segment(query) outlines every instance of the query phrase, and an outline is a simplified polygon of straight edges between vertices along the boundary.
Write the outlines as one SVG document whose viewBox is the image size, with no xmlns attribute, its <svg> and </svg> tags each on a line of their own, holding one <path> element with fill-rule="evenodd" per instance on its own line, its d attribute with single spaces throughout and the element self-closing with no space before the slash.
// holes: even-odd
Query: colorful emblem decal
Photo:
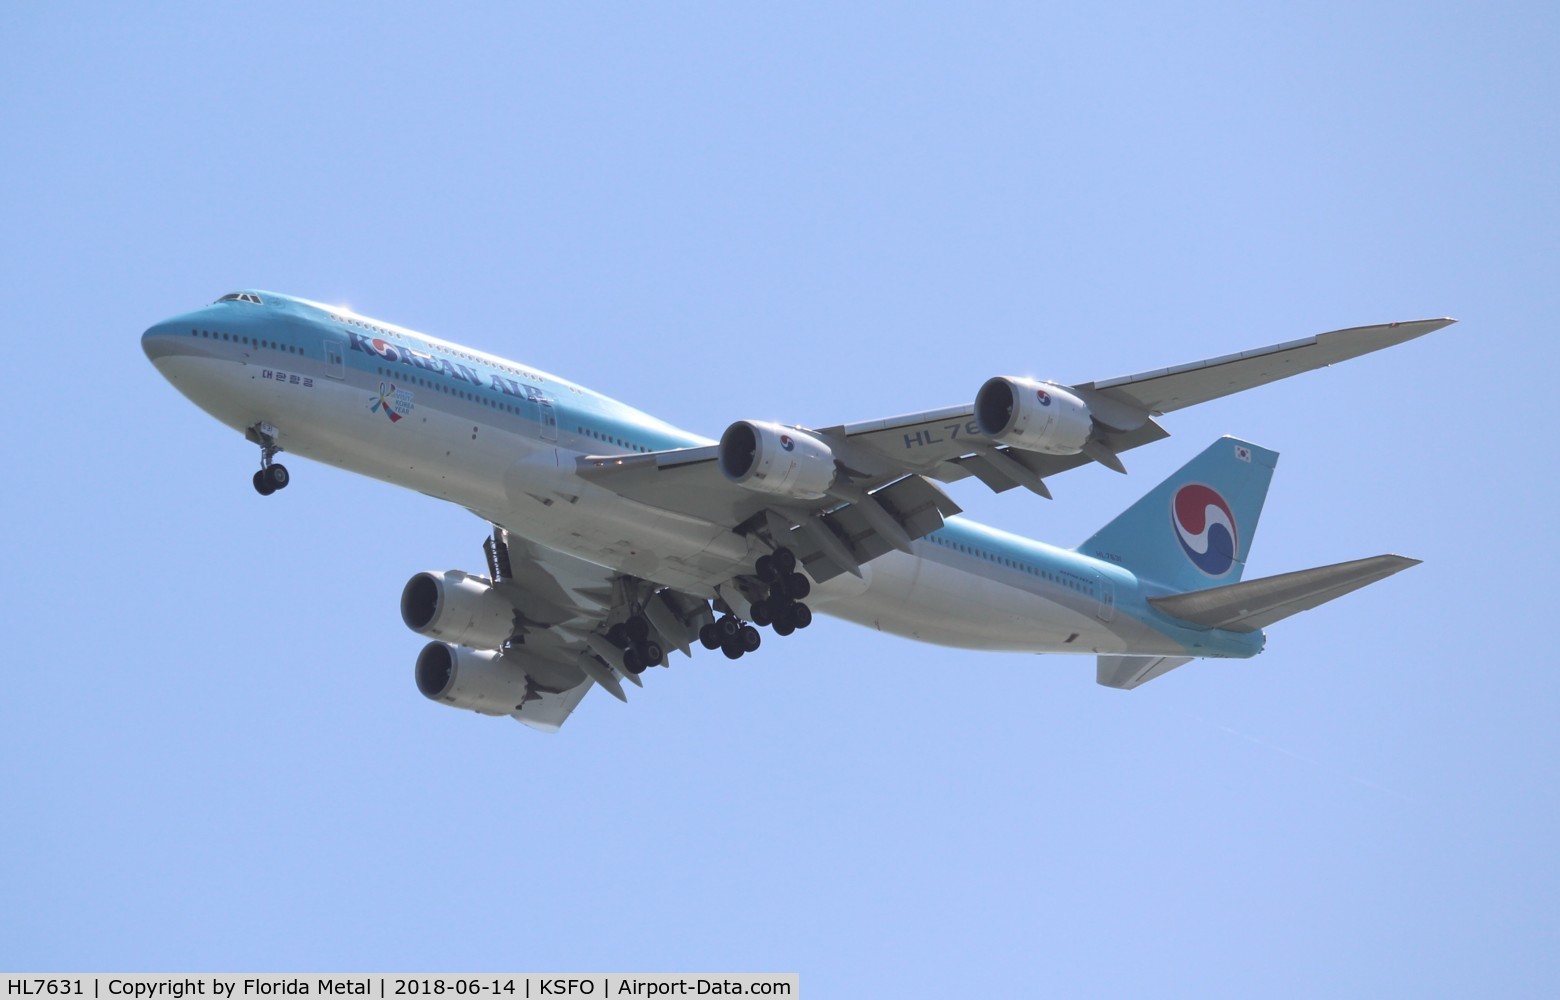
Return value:
<svg viewBox="0 0 1560 1000">
<path fill-rule="evenodd" d="M 373 353 L 388 361 L 395 362 L 401 360 L 400 353 L 395 346 L 380 338 L 372 338 L 369 343 Z"/>
<path fill-rule="evenodd" d="M 1189 483 L 1175 492 L 1172 503 L 1172 523 L 1183 551 L 1200 571 L 1212 577 L 1224 576 L 1233 567 L 1238 546 L 1238 534 L 1232 511 L 1223 497 L 1211 487 L 1198 483 Z"/>
<path fill-rule="evenodd" d="M 790 451 L 794 450 L 794 440 L 788 435 L 781 434 L 780 439 L 780 443 L 783 450 Z"/>
<path fill-rule="evenodd" d="M 1051 405 L 1051 398 L 1049 393 L 1042 389 L 1037 390 L 1037 398 L 1041 405 L 1046 406 Z"/>
<path fill-rule="evenodd" d="M 370 411 L 374 413 L 383 412 L 390 422 L 395 423 L 411 412 L 414 407 L 412 403 L 413 393 L 399 388 L 394 384 L 381 381 L 379 385 L 379 391 L 370 399 Z"/>
</svg>

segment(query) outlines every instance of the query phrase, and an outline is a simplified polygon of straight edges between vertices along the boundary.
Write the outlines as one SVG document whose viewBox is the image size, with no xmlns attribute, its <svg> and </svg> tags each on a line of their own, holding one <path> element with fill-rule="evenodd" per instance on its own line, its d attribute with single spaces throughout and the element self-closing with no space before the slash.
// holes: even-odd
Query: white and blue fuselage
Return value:
<svg viewBox="0 0 1560 1000">
<path fill-rule="evenodd" d="M 151 327 L 142 337 L 144 350 L 162 375 L 207 413 L 242 433 L 261 426 L 283 450 L 450 501 L 528 541 L 613 575 L 624 574 L 690 593 L 713 596 L 766 550 L 760 542 L 722 525 L 627 499 L 576 474 L 576 458 L 664 451 L 716 443 L 563 379 L 495 356 L 336 308 L 271 292 L 240 293 Z M 1263 634 L 1194 627 L 1155 610 L 1147 599 L 1167 592 L 1117 564 L 954 517 L 938 530 L 913 542 L 911 553 L 892 551 L 863 565 L 861 577 L 842 574 L 815 588 L 809 601 L 817 611 L 912 639 L 958 648 L 1039 652 L 1246 658 L 1262 650 Z"/>
</svg>

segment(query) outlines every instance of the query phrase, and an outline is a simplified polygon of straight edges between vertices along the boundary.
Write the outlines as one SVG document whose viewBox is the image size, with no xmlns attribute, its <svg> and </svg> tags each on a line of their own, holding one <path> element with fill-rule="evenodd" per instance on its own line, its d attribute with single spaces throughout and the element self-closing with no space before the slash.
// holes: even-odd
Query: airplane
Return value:
<svg viewBox="0 0 1560 1000">
<path fill-rule="evenodd" d="M 284 451 L 456 503 L 491 525 L 483 544 L 486 573 L 419 571 L 403 588 L 399 612 L 408 628 L 430 640 L 415 660 L 415 684 L 431 700 L 553 732 L 595 685 L 626 702 L 625 682 L 643 687 L 644 671 L 701 647 L 735 660 L 760 648 L 762 627 L 782 637 L 807 628 L 817 612 L 919 641 L 963 649 L 1094 655 L 1099 685 L 1133 689 L 1197 658 L 1249 658 L 1264 649 L 1266 627 L 1418 564 L 1413 558 L 1383 555 L 1247 581 L 1241 579 L 1278 454 L 1236 437 L 1220 438 L 1080 545 L 1064 549 L 971 522 L 939 484 L 973 479 L 997 493 L 1020 487 L 1049 499 L 1051 478 L 1092 462 L 1125 473 L 1121 453 L 1166 438 L 1163 414 L 1409 341 L 1456 322 L 1445 318 L 1352 328 L 1144 373 L 1071 385 L 1011 375 L 986 379 L 970 403 L 863 422 L 814 428 L 737 419 L 716 440 L 690 433 L 618 401 L 529 366 L 334 306 L 268 291 L 240 291 L 146 329 L 141 346 L 159 373 L 206 413 L 240 432 L 260 450 L 252 485 L 264 497 L 290 485 Z"/>
</svg>

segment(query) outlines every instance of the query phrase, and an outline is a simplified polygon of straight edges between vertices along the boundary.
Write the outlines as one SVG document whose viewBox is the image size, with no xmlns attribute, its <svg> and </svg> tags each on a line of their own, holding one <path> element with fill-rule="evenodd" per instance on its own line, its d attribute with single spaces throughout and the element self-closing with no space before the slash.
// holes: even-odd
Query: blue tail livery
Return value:
<svg viewBox="0 0 1560 1000">
<path fill-rule="evenodd" d="M 1122 565 L 1144 581 L 1177 593 L 1237 582 L 1241 578 L 1278 456 L 1275 452 L 1232 437 L 1222 437 L 1078 547 L 1078 553 Z"/>
</svg>

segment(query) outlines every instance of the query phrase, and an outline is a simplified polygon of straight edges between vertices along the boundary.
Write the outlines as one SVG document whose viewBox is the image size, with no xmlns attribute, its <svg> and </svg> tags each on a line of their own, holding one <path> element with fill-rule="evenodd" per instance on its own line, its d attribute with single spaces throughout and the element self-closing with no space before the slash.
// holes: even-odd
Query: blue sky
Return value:
<svg viewBox="0 0 1560 1000">
<path fill-rule="evenodd" d="M 3 395 L 8 694 L 0 703 L 0 968 L 69 970 L 797 970 L 807 996 L 1034 993 L 1105 996 L 1552 995 L 1560 983 L 1557 665 L 1545 633 L 1554 613 L 1554 397 L 1560 12 L 1546 4 L 1038 5 L 449 5 L 58 5 L 0 11 L 0 276 L 11 355 Z M 466 342 L 585 383 L 706 435 L 741 417 L 832 424 L 966 401 L 994 373 L 1082 382 L 1365 323 L 1452 314 L 1460 325 L 1390 352 L 1169 417 L 1172 439 L 1129 456 L 1130 478 L 1090 468 L 1054 480 L 1055 502 L 956 488 L 971 515 L 1054 543 L 1075 544 L 1221 433 L 1237 433 L 1283 454 L 1247 572 L 1257 576 L 1387 551 L 1423 557 L 1423 567 L 1278 627 L 1256 661 L 1194 664 L 1131 694 L 1097 688 L 1091 661 L 931 649 L 830 621 L 735 664 L 707 655 L 656 673 L 627 706 L 593 694 L 557 737 L 429 704 L 411 682 L 419 641 L 398 622 L 398 590 L 419 569 L 480 568 L 484 526 L 461 509 L 296 459 L 292 488 L 267 500 L 251 492 L 254 449 L 187 403 L 144 361 L 137 337 L 151 323 L 246 286 L 293 292 Z"/>
</svg>

